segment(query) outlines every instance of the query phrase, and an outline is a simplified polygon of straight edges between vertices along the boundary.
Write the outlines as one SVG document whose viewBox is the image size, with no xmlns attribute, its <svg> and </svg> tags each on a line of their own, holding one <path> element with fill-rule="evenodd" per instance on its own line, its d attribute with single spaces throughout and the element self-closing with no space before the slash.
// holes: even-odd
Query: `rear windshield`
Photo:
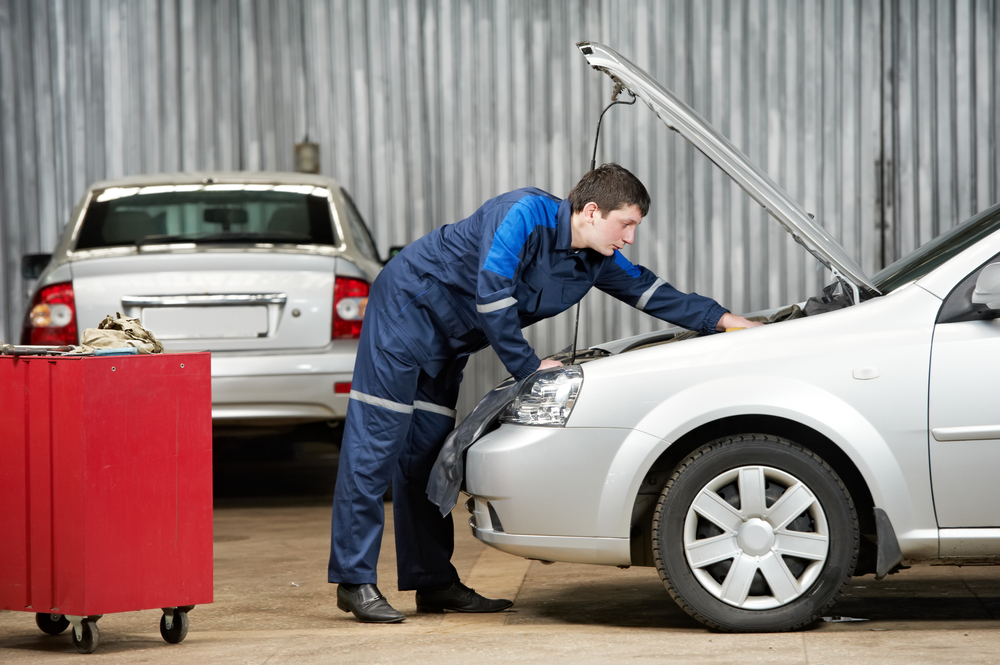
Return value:
<svg viewBox="0 0 1000 665">
<path fill-rule="evenodd" d="M 233 184 L 158 186 L 139 188 L 111 188 L 97 192 L 86 213 L 76 246 L 77 250 L 128 245 L 141 245 L 184 242 L 203 243 L 274 243 L 338 245 L 331 221 L 328 190 L 316 187 Z"/>
<path fill-rule="evenodd" d="M 348 224 L 351 230 L 351 236 L 354 240 L 360 253 L 367 258 L 373 261 L 380 262 L 375 243 L 368 228 L 365 224 L 352 199 L 346 191 L 341 190 L 342 195 L 346 204 L 346 215 Z"/>
</svg>

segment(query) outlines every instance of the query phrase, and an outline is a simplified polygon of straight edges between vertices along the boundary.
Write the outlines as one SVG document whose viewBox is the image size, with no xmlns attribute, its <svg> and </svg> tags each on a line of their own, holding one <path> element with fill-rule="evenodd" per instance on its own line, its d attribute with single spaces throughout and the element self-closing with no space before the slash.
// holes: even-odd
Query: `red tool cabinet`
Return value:
<svg viewBox="0 0 1000 665">
<path fill-rule="evenodd" d="M 187 632 L 187 612 L 192 606 L 212 602 L 212 470 L 210 354 L 204 353 L 98 357 L 0 356 L 0 605 L 0 609 L 35 612 L 39 628 L 54 635 L 72 624 L 73 642 L 84 654 L 95 650 L 100 639 L 95 620 L 104 614 L 165 607 L 160 629 L 166 641 L 179 642 Z"/>
</svg>

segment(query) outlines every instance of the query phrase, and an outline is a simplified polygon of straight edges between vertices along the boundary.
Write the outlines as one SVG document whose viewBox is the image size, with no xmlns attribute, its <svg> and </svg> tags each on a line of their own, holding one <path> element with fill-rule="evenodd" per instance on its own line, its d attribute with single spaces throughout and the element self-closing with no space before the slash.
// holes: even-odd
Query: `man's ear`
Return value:
<svg viewBox="0 0 1000 665">
<path fill-rule="evenodd" d="M 589 202 L 585 204 L 583 209 L 584 217 L 589 223 L 593 223 L 595 215 L 600 213 L 598 206 L 595 202 Z"/>
</svg>

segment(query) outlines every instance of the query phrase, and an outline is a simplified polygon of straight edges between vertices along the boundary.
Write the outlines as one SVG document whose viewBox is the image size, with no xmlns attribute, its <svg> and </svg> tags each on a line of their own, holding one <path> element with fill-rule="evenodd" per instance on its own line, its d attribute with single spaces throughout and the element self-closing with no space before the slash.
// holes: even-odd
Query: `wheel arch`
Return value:
<svg viewBox="0 0 1000 665">
<path fill-rule="evenodd" d="M 798 443 L 823 458 L 840 476 L 851 495 L 857 513 L 862 536 L 857 569 L 858 575 L 875 571 L 876 539 L 875 502 L 867 482 L 857 466 L 847 453 L 823 433 L 802 423 L 779 416 L 759 414 L 740 414 L 721 418 L 701 425 L 689 431 L 663 450 L 648 469 L 633 503 L 630 530 L 633 565 L 654 566 L 652 550 L 652 521 L 656 498 L 674 469 L 689 455 L 703 445 L 720 438 L 745 433 L 758 433 L 782 437 Z M 655 494 L 651 492 L 658 485 Z"/>
</svg>

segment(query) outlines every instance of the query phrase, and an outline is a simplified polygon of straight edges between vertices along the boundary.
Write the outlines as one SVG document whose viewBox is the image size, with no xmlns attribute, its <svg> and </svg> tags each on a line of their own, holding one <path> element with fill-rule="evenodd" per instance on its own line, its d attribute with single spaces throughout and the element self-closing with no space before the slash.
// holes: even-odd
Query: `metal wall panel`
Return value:
<svg viewBox="0 0 1000 665">
<path fill-rule="evenodd" d="M 564 196 L 589 164 L 595 122 L 612 91 L 609 79 L 588 69 L 573 43 L 586 38 L 610 44 L 673 89 L 817 216 L 870 273 L 995 200 L 1000 195 L 998 29 L 996 0 L 546 0 L 0 0 L 0 331 L 5 339 L 16 339 L 25 302 L 18 266 L 22 253 L 50 251 L 77 198 L 93 180 L 135 173 L 204 169 L 289 170 L 293 165 L 293 144 L 307 137 L 321 145 L 321 172 L 340 178 L 366 216 L 383 251 L 471 213 L 483 200 L 514 187 L 534 185 Z M 605 119 L 598 161 L 619 161 L 645 180 L 654 203 L 628 255 L 682 288 L 712 296 L 739 312 L 805 299 L 829 279 L 789 237 L 704 157 L 639 106 L 614 108 Z M 583 304 L 581 344 L 652 330 L 662 324 L 595 292 Z M 465 410 L 505 374 L 490 350 L 470 362 L 461 408 Z M 543 356 L 570 344 L 572 312 L 529 328 L 527 335 Z"/>
<path fill-rule="evenodd" d="M 884 147 L 886 204 L 884 239 L 886 261 L 894 260 L 1000 199 L 1000 154 L 997 150 L 1000 86 L 997 43 L 1000 27 L 996 2 L 979 0 L 944 2 L 891 0 L 884 3 L 886 51 L 893 52 L 885 77 L 885 126 L 891 137 Z"/>
</svg>

